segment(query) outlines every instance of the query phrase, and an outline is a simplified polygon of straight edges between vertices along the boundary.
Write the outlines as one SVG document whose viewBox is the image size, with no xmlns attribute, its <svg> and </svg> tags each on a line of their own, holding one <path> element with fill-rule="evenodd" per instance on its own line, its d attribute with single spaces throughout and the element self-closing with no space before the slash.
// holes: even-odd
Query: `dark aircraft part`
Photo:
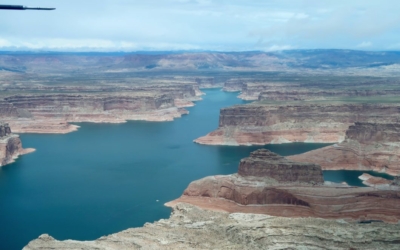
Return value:
<svg viewBox="0 0 400 250">
<path fill-rule="evenodd" d="M 48 8 L 34 7 L 30 7 L 19 5 L 0 5 L 0 9 L 11 10 L 55 10 L 55 8 Z"/>
</svg>

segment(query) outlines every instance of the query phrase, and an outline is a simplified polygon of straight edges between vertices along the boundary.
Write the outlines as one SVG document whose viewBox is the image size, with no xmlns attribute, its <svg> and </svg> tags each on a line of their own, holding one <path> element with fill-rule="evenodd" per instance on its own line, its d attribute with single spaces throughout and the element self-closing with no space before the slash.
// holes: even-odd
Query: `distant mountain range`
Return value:
<svg viewBox="0 0 400 250">
<path fill-rule="evenodd" d="M 292 50 L 273 52 L 250 51 L 246 52 L 211 52 L 163 51 L 124 53 L 114 52 L 110 53 L 88 52 L 81 53 L 71 52 L 0 52 L 0 70 L 19 72 L 48 72 L 85 70 L 122 71 L 192 70 L 208 70 L 270 71 L 290 69 L 337 69 L 357 67 L 366 68 L 385 66 L 396 64 L 400 64 L 400 52 L 394 51 L 382 51 L 378 52 L 349 50 L 325 49 L 327 50 Z"/>
</svg>

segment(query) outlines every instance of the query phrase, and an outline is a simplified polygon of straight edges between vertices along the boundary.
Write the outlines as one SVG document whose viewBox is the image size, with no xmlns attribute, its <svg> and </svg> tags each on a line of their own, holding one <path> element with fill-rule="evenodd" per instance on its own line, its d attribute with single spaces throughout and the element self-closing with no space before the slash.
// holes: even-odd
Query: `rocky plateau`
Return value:
<svg viewBox="0 0 400 250">
<path fill-rule="evenodd" d="M 215 145 L 258 145 L 297 142 L 336 143 L 344 141 L 347 129 L 356 122 L 363 122 L 376 123 L 380 122 L 397 123 L 399 119 L 398 115 L 400 108 L 399 103 L 343 103 L 339 102 L 325 103 L 296 103 L 265 104 L 255 103 L 235 106 L 221 109 L 218 129 L 206 135 L 195 140 L 195 142 L 202 144 Z"/>
<path fill-rule="evenodd" d="M 346 221 L 356 221 L 360 222 L 379 221 L 398 224 L 400 220 L 400 213 L 397 209 L 400 205 L 400 195 L 399 191 L 375 189 L 370 187 L 352 187 L 342 184 L 324 182 L 321 167 L 311 163 L 302 163 L 294 162 L 264 149 L 253 152 L 248 158 L 241 160 L 237 174 L 222 176 L 209 176 L 191 183 L 180 198 L 166 205 L 173 205 L 179 202 L 189 203 L 207 209 L 230 212 L 236 212 L 262 214 L 287 217 L 315 217 L 329 219 L 342 219 Z"/>
<path fill-rule="evenodd" d="M 319 149 L 307 152 L 306 153 L 289 157 L 289 159 L 297 161 L 309 161 L 320 165 L 325 170 L 369 170 L 386 173 L 392 175 L 400 175 L 400 124 L 396 123 L 370 123 L 358 122 L 348 128 L 346 132 L 345 140 L 343 142 Z"/>
<path fill-rule="evenodd" d="M 369 224 L 349 223 L 342 220 L 331 220 L 316 218 L 292 218 L 278 217 L 261 214 L 233 213 L 205 210 L 189 204 L 179 203 L 174 206 L 170 218 L 157 221 L 153 223 L 147 223 L 141 228 L 132 228 L 91 241 L 83 241 L 69 240 L 59 241 L 46 234 L 41 235 L 22 249 L 27 250 L 74 249 L 92 250 L 148 249 L 269 249 L 273 250 L 282 249 L 308 249 L 312 250 L 321 249 L 398 249 L 400 234 L 400 226 L 396 224 L 390 224 L 375 222 Z"/>
</svg>

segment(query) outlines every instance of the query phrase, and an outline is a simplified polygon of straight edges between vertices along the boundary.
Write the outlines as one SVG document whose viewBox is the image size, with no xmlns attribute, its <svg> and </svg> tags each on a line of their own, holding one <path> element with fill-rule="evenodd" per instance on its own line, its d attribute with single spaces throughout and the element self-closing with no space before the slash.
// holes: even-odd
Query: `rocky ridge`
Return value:
<svg viewBox="0 0 400 250">
<path fill-rule="evenodd" d="M 400 107 L 398 103 L 377 104 L 354 103 L 298 103 L 268 104 L 252 103 L 254 104 L 240 105 L 221 109 L 218 129 L 206 135 L 195 140 L 195 142 L 202 144 L 215 145 L 259 145 L 298 142 L 333 143 L 342 142 L 345 138 L 345 134 L 348 127 L 356 122 L 363 122 L 376 123 L 380 122 L 393 123 L 398 122 L 398 114 Z"/>
<path fill-rule="evenodd" d="M 341 143 L 315 150 L 307 152 L 303 154 L 288 157 L 289 159 L 297 161 L 302 161 L 306 160 L 320 165 L 325 170 L 369 170 L 386 173 L 392 175 L 400 175 L 400 124 L 396 123 L 364 123 L 358 122 L 348 128 L 346 132 L 345 140 Z"/>
</svg>

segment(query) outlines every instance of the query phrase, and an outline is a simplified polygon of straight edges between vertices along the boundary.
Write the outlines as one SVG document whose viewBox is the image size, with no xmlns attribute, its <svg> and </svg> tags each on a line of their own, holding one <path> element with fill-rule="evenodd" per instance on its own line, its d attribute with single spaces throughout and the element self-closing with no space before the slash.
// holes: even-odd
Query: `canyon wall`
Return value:
<svg viewBox="0 0 400 250">
<path fill-rule="evenodd" d="M 15 132 L 48 133 L 66 133 L 76 130 L 77 126 L 69 124 L 71 122 L 92 122 L 119 123 L 128 120 L 169 121 L 189 112 L 183 108 L 194 105 L 192 101 L 200 100 L 201 93 L 196 85 L 179 84 L 166 86 L 158 85 L 149 87 L 121 88 L 117 88 L 103 92 L 96 91 L 91 88 L 84 88 L 87 92 L 79 93 L 63 93 L 65 90 L 60 93 L 49 93 L 50 91 L 40 94 L 35 94 L 33 90 L 29 88 L 30 94 L 5 95 L 0 102 L 0 118 L 10 124 Z"/>
<path fill-rule="evenodd" d="M 348 127 L 356 122 L 370 122 L 374 123 L 378 122 L 397 123 L 399 118 L 400 105 L 396 103 L 390 104 L 384 104 L 342 103 L 338 102 L 329 104 L 323 103 L 319 104 L 315 103 L 296 103 L 292 104 L 288 103 L 283 103 L 279 105 L 254 103 L 255 104 L 239 105 L 221 109 L 218 129 L 206 135 L 195 140 L 195 142 L 202 144 L 217 145 L 255 145 L 274 144 L 295 142 L 336 143 L 344 140 L 346 131 Z"/>
<path fill-rule="evenodd" d="M 305 89 L 285 90 L 271 90 L 260 92 L 257 99 L 259 101 L 292 101 L 329 100 L 329 98 L 340 97 L 367 97 L 390 96 L 400 96 L 400 91 L 391 89 L 389 90 L 353 90 L 349 89 L 343 90 L 319 90 Z"/>
<path fill-rule="evenodd" d="M 1 123 L 0 121 L 0 167 L 8 164 L 14 162 L 15 159 L 20 155 L 26 154 L 34 151 L 34 149 L 24 149 L 23 150 L 21 141 L 18 135 L 12 134 L 11 131 L 10 126 L 6 123 Z"/>
<path fill-rule="evenodd" d="M 320 165 L 325 170 L 369 170 L 387 173 L 393 175 L 400 175 L 400 124 L 396 123 L 380 123 L 384 121 L 383 119 L 377 123 L 362 123 L 358 122 L 351 126 L 346 132 L 345 140 L 341 143 L 308 152 L 298 155 L 287 157 L 296 161 L 304 161 L 313 162 Z"/>
</svg>

